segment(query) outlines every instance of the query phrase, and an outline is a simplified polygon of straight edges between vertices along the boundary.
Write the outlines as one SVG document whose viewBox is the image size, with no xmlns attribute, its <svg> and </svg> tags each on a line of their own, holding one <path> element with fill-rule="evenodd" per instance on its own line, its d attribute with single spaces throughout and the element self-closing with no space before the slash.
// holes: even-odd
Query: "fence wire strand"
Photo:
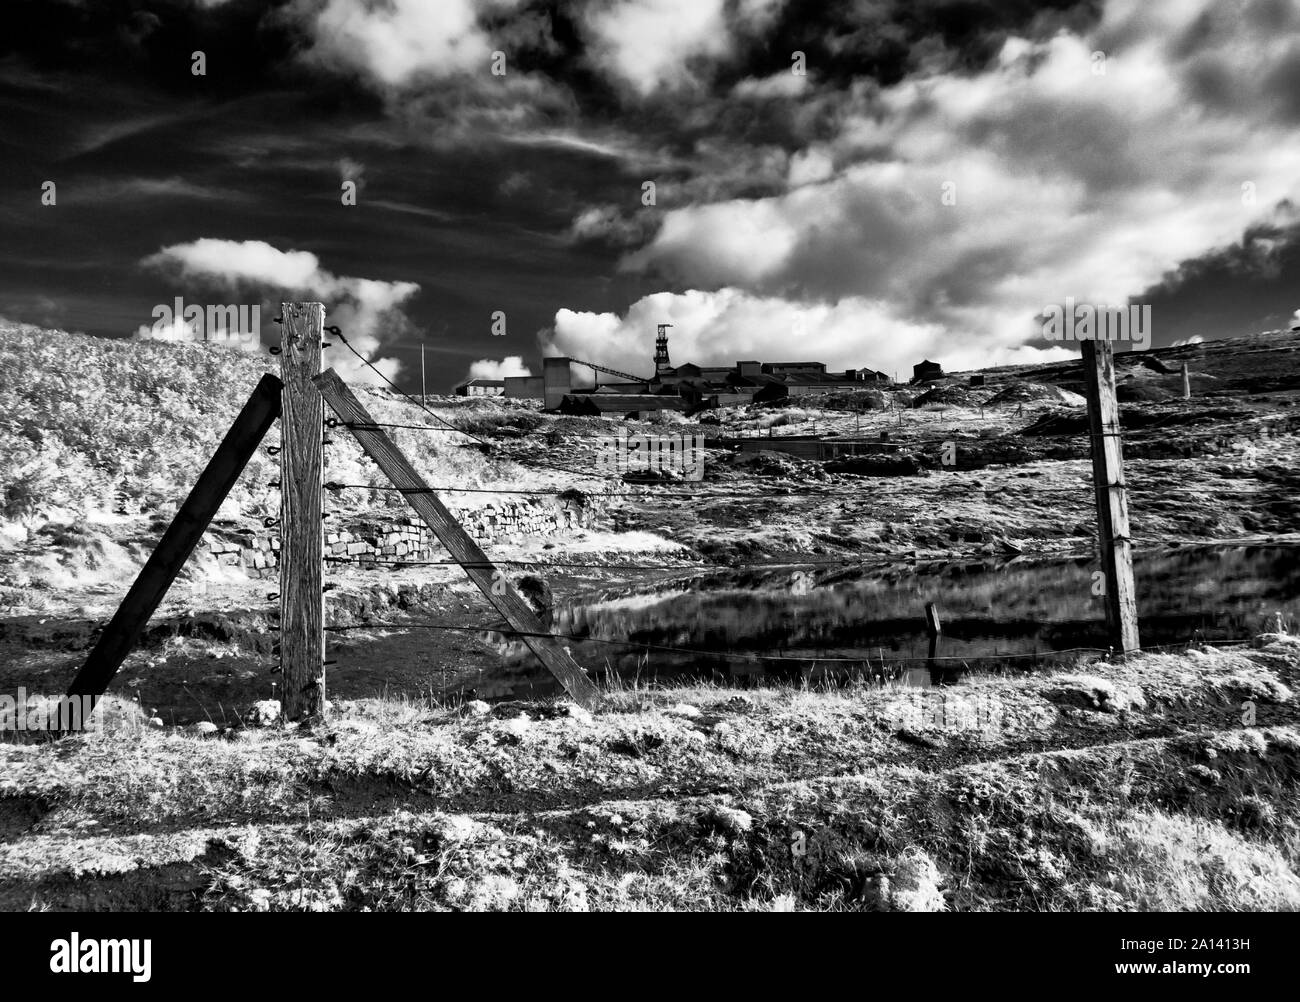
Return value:
<svg viewBox="0 0 1300 1002">
<path fill-rule="evenodd" d="M 1020 653 L 900 657 L 819 657 L 762 654 L 732 650 L 718 651 L 614 638 L 514 630 L 504 623 L 458 624 L 383 622 L 326 627 L 330 633 L 377 630 L 423 630 L 493 634 L 521 638 L 535 637 L 561 641 L 617 646 L 639 651 L 687 655 L 708 660 L 727 660 L 753 663 L 854 664 L 868 667 L 924 663 L 1034 660 L 1040 662 L 1075 654 L 1115 654 L 1113 648 L 1081 647 Z M 735 564 L 630 564 L 496 559 L 483 563 L 448 560 L 388 560 L 325 555 L 325 563 L 391 567 L 459 566 L 468 569 L 495 569 L 499 565 L 543 569 L 560 567 L 593 570 L 644 570 L 719 573 L 817 566 L 842 566 L 867 563 L 857 556 L 830 560 Z M 361 423 L 332 419 L 326 424 L 355 431 L 393 429 L 460 434 L 491 451 L 500 446 L 454 424 L 402 389 L 351 344 L 336 326 L 325 328 L 394 391 L 438 422 L 442 427 L 394 422 Z M 1023 431 L 971 437 L 955 430 L 947 438 L 896 440 L 883 436 L 878 440 L 840 440 L 849 445 L 877 444 L 885 448 L 875 455 L 891 456 L 902 450 L 954 443 L 959 447 L 1024 440 Z M 562 496 L 578 489 L 508 489 L 443 486 L 420 488 L 330 482 L 323 484 L 324 492 L 359 489 L 413 494 L 446 492 L 546 496 Z M 736 499 L 737 491 L 641 491 L 578 491 L 588 496 L 601 497 Z M 822 489 L 779 489 L 779 493 L 764 493 L 768 497 L 808 496 L 851 499 L 870 503 L 859 494 Z M 1230 640 L 1200 640 L 1139 648 L 1144 653 L 1204 646 L 1231 646 L 1250 642 L 1250 637 Z M 593 473 L 500 453 L 516 463 L 590 479 Z M 1129 493 L 1205 496 L 1194 488 L 1163 489 L 1128 485 Z M 1261 498 L 1265 484 L 1258 490 L 1213 490 L 1217 496 Z M 800 435 L 774 436 L 735 436 L 731 441 L 790 440 Z M 1161 416 L 1138 431 L 1162 428 L 1180 415 L 1173 413 Z M 1123 437 L 1123 429 L 1098 435 L 1081 430 L 1076 434 L 1091 437 Z"/>
<path fill-rule="evenodd" d="M 348 632 L 370 630 L 400 630 L 421 629 L 453 632 L 492 633 L 523 638 L 529 637 L 626 647 L 631 649 L 690 655 L 706 659 L 723 659 L 766 662 L 884 665 L 911 663 L 995 661 L 1032 659 L 1038 661 L 1076 653 L 1116 654 L 1113 648 L 1084 646 L 1019 653 L 998 653 L 983 655 L 916 656 L 902 658 L 817 656 L 769 655 L 730 650 L 714 651 L 622 639 L 560 633 L 521 631 L 497 624 L 462 625 L 412 622 L 408 623 L 377 623 L 327 627 L 326 632 Z M 1248 637 L 1228 640 L 1199 640 L 1141 647 L 1136 653 L 1153 653 L 1177 649 L 1185 650 L 1195 646 L 1232 646 L 1251 642 Z"/>
</svg>

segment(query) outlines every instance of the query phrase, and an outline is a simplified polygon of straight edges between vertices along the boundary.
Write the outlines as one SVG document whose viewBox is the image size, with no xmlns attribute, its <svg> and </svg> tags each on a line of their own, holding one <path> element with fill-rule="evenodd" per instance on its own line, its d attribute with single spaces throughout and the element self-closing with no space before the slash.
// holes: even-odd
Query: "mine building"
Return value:
<svg viewBox="0 0 1300 1002">
<path fill-rule="evenodd" d="M 588 361 L 566 357 L 545 357 L 541 377 L 506 377 L 502 392 L 509 398 L 541 399 L 546 410 L 574 414 L 643 414 L 653 411 L 692 411 L 856 389 L 892 383 L 887 374 L 865 367 L 832 372 L 820 361 L 781 361 L 741 360 L 730 366 L 700 365 L 689 361 L 673 366 L 668 345 L 668 324 L 660 324 L 656 334 L 652 376 L 642 377 Z M 572 372 L 574 366 L 590 368 L 596 378 L 594 387 L 574 387 Z M 941 378 L 942 368 L 929 361 L 922 363 Z M 494 381 L 471 380 L 469 384 Z"/>
<path fill-rule="evenodd" d="M 453 389 L 456 396 L 501 396 L 506 395 L 506 385 L 505 380 L 476 377 L 460 384 Z"/>
<path fill-rule="evenodd" d="M 914 365 L 911 383 L 921 383 L 944 378 L 942 366 L 938 363 L 926 359 Z"/>
</svg>

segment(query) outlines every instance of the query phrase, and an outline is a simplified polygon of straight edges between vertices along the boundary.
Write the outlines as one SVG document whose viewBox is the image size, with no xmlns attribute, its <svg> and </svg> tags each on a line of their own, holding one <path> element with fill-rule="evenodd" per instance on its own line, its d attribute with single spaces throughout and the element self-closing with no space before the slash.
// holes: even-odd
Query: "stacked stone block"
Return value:
<svg viewBox="0 0 1300 1002">
<path fill-rule="evenodd" d="M 606 524 L 608 511 L 600 500 L 588 498 L 584 504 L 546 499 L 530 499 L 523 501 L 494 501 L 477 508 L 450 509 L 469 535 L 482 546 L 505 542 L 520 543 L 530 536 L 557 535 Z M 397 561 L 443 560 L 449 557 L 430 529 L 415 514 L 393 518 L 356 518 L 344 526 L 326 528 L 323 551 L 327 557 L 346 558 L 365 566 L 378 566 Z M 252 577 L 278 575 L 279 538 L 275 529 L 260 532 L 209 530 L 201 544 L 222 565 L 243 566 Z"/>
</svg>

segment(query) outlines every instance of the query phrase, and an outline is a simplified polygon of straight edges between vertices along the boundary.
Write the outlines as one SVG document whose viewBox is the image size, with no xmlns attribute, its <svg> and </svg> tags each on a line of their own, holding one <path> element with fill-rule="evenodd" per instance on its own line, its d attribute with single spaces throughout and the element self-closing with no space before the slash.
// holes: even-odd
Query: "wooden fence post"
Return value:
<svg viewBox="0 0 1300 1002">
<path fill-rule="evenodd" d="M 1111 644 L 1126 653 L 1139 650 L 1137 610 L 1119 418 L 1112 347 L 1108 341 L 1082 341 L 1083 362 L 1087 394 L 1091 454 L 1098 529 L 1099 550 L 1105 576 L 1105 610 Z"/>
<path fill-rule="evenodd" d="M 493 564 L 365 409 L 332 368 L 315 378 L 320 393 L 393 485 L 399 489 L 446 549 L 530 650 L 557 679 L 575 702 L 588 707 L 593 706 L 598 696 L 597 689 L 556 638 L 551 635 L 524 600 Z"/>
<path fill-rule="evenodd" d="M 312 380 L 321 372 L 324 307 L 322 303 L 283 303 L 282 308 L 281 364 L 283 381 L 282 414 L 280 557 L 280 654 L 283 677 L 282 715 L 289 721 L 325 712 L 323 558 L 323 434 L 324 402 Z"/>
<path fill-rule="evenodd" d="M 928 601 L 925 606 L 926 630 L 929 641 L 928 650 L 927 669 L 932 672 L 936 669 L 940 637 L 942 630 L 936 604 Z"/>
<path fill-rule="evenodd" d="M 269 374 L 263 376 L 146 562 L 68 690 L 68 696 L 101 696 L 109 685 L 234 484 L 280 412 L 281 381 Z"/>
<path fill-rule="evenodd" d="M 925 606 L 926 630 L 928 636 L 934 641 L 941 633 L 941 624 L 936 605 L 934 602 L 927 602 Z M 932 652 L 931 656 L 935 656 Z"/>
</svg>

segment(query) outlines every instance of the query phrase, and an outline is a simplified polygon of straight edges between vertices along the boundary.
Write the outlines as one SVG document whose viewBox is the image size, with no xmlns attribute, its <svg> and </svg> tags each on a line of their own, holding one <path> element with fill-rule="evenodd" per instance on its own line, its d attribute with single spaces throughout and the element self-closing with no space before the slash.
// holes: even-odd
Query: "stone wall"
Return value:
<svg viewBox="0 0 1300 1002">
<path fill-rule="evenodd" d="M 580 499 L 546 498 L 492 502 L 476 508 L 450 509 L 475 542 L 484 545 L 507 542 L 520 543 L 529 537 L 558 535 L 608 526 L 609 512 L 605 499 L 586 497 Z M 397 561 L 444 560 L 449 556 L 428 527 L 413 513 L 407 515 L 357 516 L 340 525 L 325 524 L 325 556 L 345 559 L 374 566 Z M 273 576 L 278 573 L 280 541 L 277 528 L 246 530 L 217 526 L 207 532 L 200 544 L 200 553 L 209 553 L 219 564 L 244 567 L 252 577 Z"/>
</svg>

